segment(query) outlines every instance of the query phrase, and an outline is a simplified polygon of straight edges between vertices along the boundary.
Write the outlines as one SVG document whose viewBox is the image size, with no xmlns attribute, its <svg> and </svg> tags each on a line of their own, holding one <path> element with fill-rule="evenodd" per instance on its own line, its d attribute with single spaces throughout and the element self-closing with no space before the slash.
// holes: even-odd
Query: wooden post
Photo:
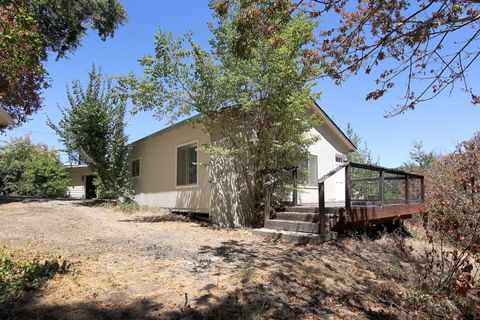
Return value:
<svg viewBox="0 0 480 320">
<path fill-rule="evenodd" d="M 406 204 L 409 204 L 409 175 L 405 175 L 405 200 Z"/>
<path fill-rule="evenodd" d="M 294 166 L 292 169 L 292 176 L 293 180 L 292 185 L 293 185 L 292 198 L 292 204 L 293 206 L 297 206 L 298 204 L 298 190 L 297 192 L 298 184 L 297 180 L 298 174 L 298 166 Z"/>
<path fill-rule="evenodd" d="M 324 182 L 319 182 L 318 187 L 319 210 L 319 233 L 323 235 L 325 232 L 325 186 Z"/>
<path fill-rule="evenodd" d="M 350 213 L 351 209 L 351 180 L 350 169 L 350 165 L 347 165 L 345 168 L 345 209 L 347 214 Z"/>
<path fill-rule="evenodd" d="M 422 204 L 425 200 L 425 193 L 424 182 L 424 178 L 422 175 L 421 180 L 421 196 Z"/>
<path fill-rule="evenodd" d="M 384 171 L 385 170 L 381 169 L 379 175 L 379 184 L 380 202 L 380 206 L 383 206 L 384 204 Z"/>
</svg>

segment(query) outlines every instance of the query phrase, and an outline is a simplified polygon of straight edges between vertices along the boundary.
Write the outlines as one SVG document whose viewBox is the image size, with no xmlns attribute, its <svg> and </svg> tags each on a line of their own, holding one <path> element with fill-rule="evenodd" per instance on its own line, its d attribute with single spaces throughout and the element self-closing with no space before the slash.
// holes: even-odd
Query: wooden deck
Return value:
<svg viewBox="0 0 480 320">
<path fill-rule="evenodd" d="M 377 166 L 347 162 L 334 169 L 319 179 L 318 188 L 318 203 L 298 205 L 296 189 L 296 173 L 293 174 L 293 200 L 291 206 L 286 207 L 286 212 L 279 212 L 272 216 L 270 208 L 266 205 L 265 212 L 265 228 L 259 230 L 260 233 L 270 234 L 286 232 L 290 238 L 296 233 L 300 240 L 305 233 L 317 234 L 320 239 L 336 239 L 336 232 L 348 229 L 364 228 L 374 224 L 386 223 L 409 218 L 416 214 L 424 213 L 424 180 L 423 176 Z M 336 174 L 340 174 L 343 169 L 345 176 L 345 201 L 337 202 L 325 202 L 325 181 Z"/>
</svg>

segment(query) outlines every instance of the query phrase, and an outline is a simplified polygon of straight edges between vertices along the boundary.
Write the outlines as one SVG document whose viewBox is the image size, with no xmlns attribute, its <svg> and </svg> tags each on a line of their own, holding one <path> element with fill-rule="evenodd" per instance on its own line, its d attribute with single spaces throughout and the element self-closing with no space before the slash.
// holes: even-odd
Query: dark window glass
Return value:
<svg viewBox="0 0 480 320">
<path fill-rule="evenodd" d="M 182 146 L 177 148 L 177 186 L 196 184 L 197 182 L 197 144 L 189 144 L 191 145 Z"/>
<path fill-rule="evenodd" d="M 132 166 L 131 170 L 132 174 L 132 177 L 139 177 L 140 175 L 140 159 L 137 159 L 132 161 Z"/>
</svg>

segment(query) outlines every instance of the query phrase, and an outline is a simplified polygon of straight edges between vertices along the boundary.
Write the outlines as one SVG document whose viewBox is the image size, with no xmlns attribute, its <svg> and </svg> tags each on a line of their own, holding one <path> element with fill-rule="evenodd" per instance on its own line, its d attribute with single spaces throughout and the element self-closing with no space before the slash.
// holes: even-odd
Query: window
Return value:
<svg viewBox="0 0 480 320">
<path fill-rule="evenodd" d="M 131 169 L 132 177 L 140 177 L 141 172 L 140 169 L 140 159 L 136 159 L 132 161 L 132 165 Z"/>
<path fill-rule="evenodd" d="M 337 164 L 342 163 L 346 160 L 345 159 L 344 155 L 340 154 L 336 154 L 335 157 L 335 161 Z"/>
<path fill-rule="evenodd" d="M 176 180 L 178 186 L 192 185 L 197 183 L 197 143 L 177 147 L 177 175 Z"/>
<path fill-rule="evenodd" d="M 316 155 L 312 155 L 310 154 L 307 159 L 304 160 L 299 163 L 299 170 L 305 174 L 306 176 L 306 181 L 305 185 L 310 186 L 317 186 L 318 184 L 318 166 L 317 157 Z"/>
</svg>

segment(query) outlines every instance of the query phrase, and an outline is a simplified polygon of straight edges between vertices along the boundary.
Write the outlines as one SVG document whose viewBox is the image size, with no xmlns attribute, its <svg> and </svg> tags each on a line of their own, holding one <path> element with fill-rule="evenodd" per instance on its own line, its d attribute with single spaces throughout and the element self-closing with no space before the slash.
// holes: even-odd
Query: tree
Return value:
<svg viewBox="0 0 480 320">
<path fill-rule="evenodd" d="M 210 41 L 211 51 L 203 50 L 193 42 L 190 33 L 175 39 L 172 35 L 161 32 L 155 35 L 155 55 L 142 58 L 140 62 L 144 69 L 144 78 L 138 78 L 132 75 L 123 79 L 123 86 L 137 107 L 136 111 L 153 110 L 158 118 L 169 117 L 174 119 L 194 113 L 201 114 L 199 121 L 212 138 L 213 143 L 203 147 L 210 153 L 212 161 L 209 165 L 214 166 L 227 158 L 233 165 L 233 169 L 224 165 L 225 171 L 235 172 L 241 191 L 245 191 L 248 203 L 252 204 L 254 212 L 258 212 L 262 202 L 265 184 L 274 188 L 285 168 L 306 157 L 308 146 L 316 139 L 306 134 L 317 122 L 308 110 L 313 100 L 319 96 L 312 89 L 311 77 L 314 73 L 311 52 L 314 24 L 301 13 L 284 21 L 278 21 L 278 31 L 275 37 L 263 36 L 258 38 L 257 46 L 251 49 L 249 60 L 239 58 L 236 54 L 235 40 L 240 35 L 234 25 L 235 18 L 245 14 L 240 1 L 236 1 L 226 12 L 214 15 L 214 21 L 209 24 L 213 37 Z"/>
<path fill-rule="evenodd" d="M 439 157 L 433 152 L 425 152 L 423 148 L 423 142 L 414 142 L 412 150 L 410 152 L 410 160 L 402 165 L 402 170 L 421 173 L 422 175 L 429 168 L 433 166 Z"/>
<path fill-rule="evenodd" d="M 45 148 L 38 148 L 37 152 L 31 155 L 28 162 L 25 163 L 25 170 L 22 175 L 20 182 L 19 193 L 25 195 L 40 197 L 45 197 L 64 196 L 68 185 L 68 179 L 66 171 L 57 152 L 52 151 Z"/>
<path fill-rule="evenodd" d="M 349 122 L 346 129 L 346 135 L 355 146 L 357 146 L 357 151 L 349 153 L 347 157 L 348 161 L 350 161 L 365 164 L 377 164 L 379 161 L 373 161 L 373 158 L 371 154 L 371 150 L 368 148 L 367 144 L 353 129 L 353 128 Z"/>
<path fill-rule="evenodd" d="M 32 143 L 28 135 L 24 138 L 15 138 L 0 148 L 0 183 L 1 187 L 6 189 L 8 192 L 21 195 L 45 197 L 64 196 L 67 188 L 68 182 L 66 171 L 56 150 L 48 149 L 46 145 Z"/>
<path fill-rule="evenodd" d="M 419 103 L 434 98 L 447 89 L 453 89 L 457 82 L 461 89 L 471 95 L 473 104 L 480 104 L 480 99 L 468 82 L 467 73 L 475 63 L 480 55 L 480 51 L 476 43 L 480 35 L 480 2 L 465 0 L 454 1 L 434 0 L 405 1 L 401 0 L 383 1 L 321 0 L 259 0 L 242 0 L 241 4 L 244 9 L 244 14 L 237 17 L 234 23 L 240 35 L 236 40 L 239 55 L 247 58 L 251 47 L 257 45 L 256 37 L 260 34 L 269 35 L 276 33 L 278 21 L 299 11 L 306 13 L 312 20 L 323 19 L 331 22 L 327 28 L 323 28 L 319 35 L 320 43 L 315 52 L 324 68 L 320 69 L 319 77 L 331 77 L 338 83 L 362 70 L 368 74 L 380 65 L 384 65 L 385 69 L 380 71 L 376 83 L 379 87 L 367 94 L 366 99 L 378 99 L 402 81 L 406 82 L 404 100 L 387 115 L 393 116 L 413 108 Z M 218 0 L 214 6 L 217 12 L 226 12 L 235 1 L 229 0 Z"/>
<path fill-rule="evenodd" d="M 5 0 L 0 2 L 0 105 L 13 119 L 16 125 L 26 122 L 29 116 L 41 108 L 41 91 L 49 85 L 44 63 L 47 59 L 49 51 L 57 55 L 57 59 L 63 58 L 68 52 L 72 52 L 79 47 L 81 39 L 86 32 L 89 26 L 98 31 L 98 35 L 104 40 L 109 36 L 113 36 L 115 29 L 126 21 L 126 15 L 123 7 L 118 0 L 82 0 L 78 1 L 58 0 Z"/>
<path fill-rule="evenodd" d="M 79 81 L 73 81 L 71 87 L 67 89 L 67 95 L 70 105 L 69 107 L 59 107 L 62 114 L 62 118 L 59 123 L 55 124 L 49 119 L 48 124 L 59 136 L 68 153 L 79 157 L 91 168 L 96 178 L 97 195 L 102 198 L 117 198 L 121 197 L 130 201 L 132 197 L 132 191 L 130 175 L 128 168 L 128 160 L 130 149 L 125 131 L 125 101 L 120 99 L 112 85 L 110 80 L 104 79 L 94 66 L 89 73 L 89 83 L 84 89 Z"/>
</svg>

